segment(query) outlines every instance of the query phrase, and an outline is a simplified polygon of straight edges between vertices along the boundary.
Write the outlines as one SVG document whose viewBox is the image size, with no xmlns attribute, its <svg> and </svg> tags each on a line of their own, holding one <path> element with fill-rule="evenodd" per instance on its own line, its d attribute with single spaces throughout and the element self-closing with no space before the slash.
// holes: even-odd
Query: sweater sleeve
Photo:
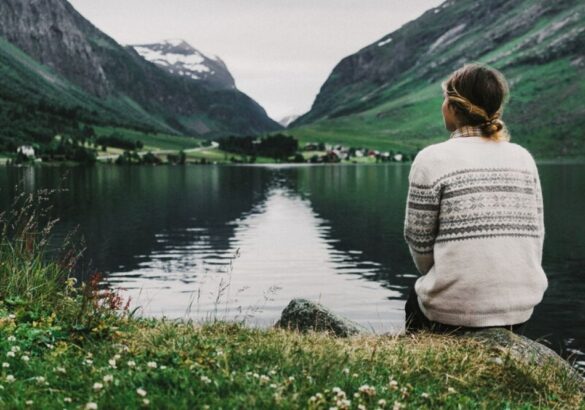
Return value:
<svg viewBox="0 0 585 410">
<path fill-rule="evenodd" d="M 438 185 L 432 182 L 433 175 L 430 169 L 422 159 L 421 151 L 412 163 L 409 175 L 409 182 L 404 227 L 404 238 L 408 245 L 410 253 L 419 272 L 424 275 L 430 270 L 434 263 L 433 247 L 438 232 L 441 191 Z"/>
<path fill-rule="evenodd" d="M 537 212 L 537 221 L 539 229 L 540 244 L 539 249 L 539 260 L 542 265 L 542 259 L 544 243 L 545 232 L 544 217 L 544 208 L 542 190 L 539 174 L 537 167 L 534 164 L 534 170 L 535 174 L 534 177 L 535 189 Z"/>
</svg>

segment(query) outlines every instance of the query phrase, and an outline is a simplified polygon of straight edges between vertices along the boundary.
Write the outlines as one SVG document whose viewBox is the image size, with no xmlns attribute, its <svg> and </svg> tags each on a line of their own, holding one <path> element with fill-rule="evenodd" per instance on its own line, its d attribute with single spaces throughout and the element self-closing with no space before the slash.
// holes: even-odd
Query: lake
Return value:
<svg viewBox="0 0 585 410">
<path fill-rule="evenodd" d="M 76 226 L 85 239 L 86 247 L 82 280 L 93 270 L 104 273 L 106 286 L 123 289 L 122 293 L 142 315 L 177 318 L 241 320 L 252 326 L 266 327 L 274 323 L 291 298 L 302 297 L 317 301 L 377 332 L 401 332 L 404 328 L 404 304 L 410 288 L 418 276 L 403 238 L 404 214 L 410 164 L 391 163 L 383 165 L 287 166 L 236 166 L 132 167 L 99 166 L 87 168 L 2 168 L 0 204 L 4 210 L 15 195 L 15 183 L 22 182 L 26 191 L 63 186 L 66 190 L 55 195 L 52 201 L 54 215 L 62 219 L 55 230 L 55 244 Z M 562 164 L 542 163 L 539 168 L 543 190 L 546 233 L 543 266 L 549 280 L 549 288 L 527 326 L 526 336 L 545 339 L 547 344 L 565 357 L 575 357 L 580 368 L 585 369 L 585 200 L 585 164 Z"/>
</svg>

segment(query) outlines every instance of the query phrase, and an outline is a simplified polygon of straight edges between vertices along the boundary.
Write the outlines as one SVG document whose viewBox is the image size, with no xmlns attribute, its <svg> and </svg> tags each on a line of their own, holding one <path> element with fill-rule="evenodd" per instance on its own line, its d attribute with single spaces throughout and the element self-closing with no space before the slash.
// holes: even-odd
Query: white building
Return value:
<svg viewBox="0 0 585 410">
<path fill-rule="evenodd" d="M 18 146 L 17 152 L 20 153 L 21 153 L 27 157 L 32 158 L 36 157 L 35 156 L 35 152 L 33 147 L 28 145 L 23 145 L 19 147 Z"/>
</svg>

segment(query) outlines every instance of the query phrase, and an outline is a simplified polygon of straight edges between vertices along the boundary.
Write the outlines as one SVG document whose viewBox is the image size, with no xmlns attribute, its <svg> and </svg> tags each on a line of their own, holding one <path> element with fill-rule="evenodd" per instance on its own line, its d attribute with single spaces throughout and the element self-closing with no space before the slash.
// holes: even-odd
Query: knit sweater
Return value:
<svg viewBox="0 0 585 410">
<path fill-rule="evenodd" d="M 507 141 L 495 141 L 481 136 L 479 129 L 474 127 L 463 127 L 452 133 L 449 139 L 426 147 L 419 152 L 411 165 L 404 228 L 404 236 L 417 269 L 423 275 L 416 280 L 415 288 L 420 308 L 429 320 L 451 325 L 475 327 L 511 325 L 527 321 L 532 315 L 534 306 L 540 302 L 549 283 L 541 266 L 545 231 L 542 194 L 538 170 L 531 154 L 518 144 Z"/>
</svg>

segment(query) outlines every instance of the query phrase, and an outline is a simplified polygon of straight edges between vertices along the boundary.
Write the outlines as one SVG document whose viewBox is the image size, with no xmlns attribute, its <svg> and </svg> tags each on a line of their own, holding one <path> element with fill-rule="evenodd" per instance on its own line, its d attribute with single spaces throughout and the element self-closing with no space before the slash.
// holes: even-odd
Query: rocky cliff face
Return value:
<svg viewBox="0 0 585 410">
<path fill-rule="evenodd" d="M 159 43 L 136 45 L 130 46 L 144 58 L 170 73 L 179 76 L 184 76 L 208 85 L 212 87 L 227 89 L 236 89 L 235 81 L 224 62 L 217 56 L 208 57 L 183 40 L 167 40 Z"/>
<path fill-rule="evenodd" d="M 93 29 L 67 2 L 59 0 L 1 0 L 0 5 L 0 35 L 41 63 L 54 69 L 69 80 L 96 95 L 104 96 L 111 93 L 112 89 L 85 32 Z"/>
<path fill-rule="evenodd" d="M 486 1 L 464 0 L 448 0 L 439 6 L 426 12 L 422 16 L 376 42 L 343 59 L 334 69 L 322 87 L 309 113 L 298 119 L 292 126 L 310 123 L 320 119 L 340 117 L 367 110 L 404 95 L 414 83 L 435 83 L 466 62 L 481 61 L 494 65 L 503 70 L 517 66 L 542 64 L 567 57 L 577 65 L 585 63 L 585 3 L 577 0 L 496 0 Z"/>
<path fill-rule="evenodd" d="M 192 76 L 177 76 L 147 61 L 134 50 L 125 48 L 100 31 L 84 18 L 65 0 L 1 0 L 0 5 L 0 35 L 41 63 L 52 68 L 59 74 L 88 93 L 105 101 L 116 101 L 117 107 L 111 107 L 110 112 L 117 112 L 124 116 L 124 111 L 145 112 L 153 117 L 152 124 L 164 122 L 163 130 L 200 136 L 210 136 L 230 134 L 251 134 L 279 129 L 280 125 L 268 117 L 264 109 L 253 100 L 233 87 L 233 79 L 226 69 L 214 78 L 204 82 L 194 80 Z M 224 66 L 220 59 L 209 63 L 209 67 L 219 71 Z M 182 52 L 188 51 L 183 45 Z"/>
</svg>

